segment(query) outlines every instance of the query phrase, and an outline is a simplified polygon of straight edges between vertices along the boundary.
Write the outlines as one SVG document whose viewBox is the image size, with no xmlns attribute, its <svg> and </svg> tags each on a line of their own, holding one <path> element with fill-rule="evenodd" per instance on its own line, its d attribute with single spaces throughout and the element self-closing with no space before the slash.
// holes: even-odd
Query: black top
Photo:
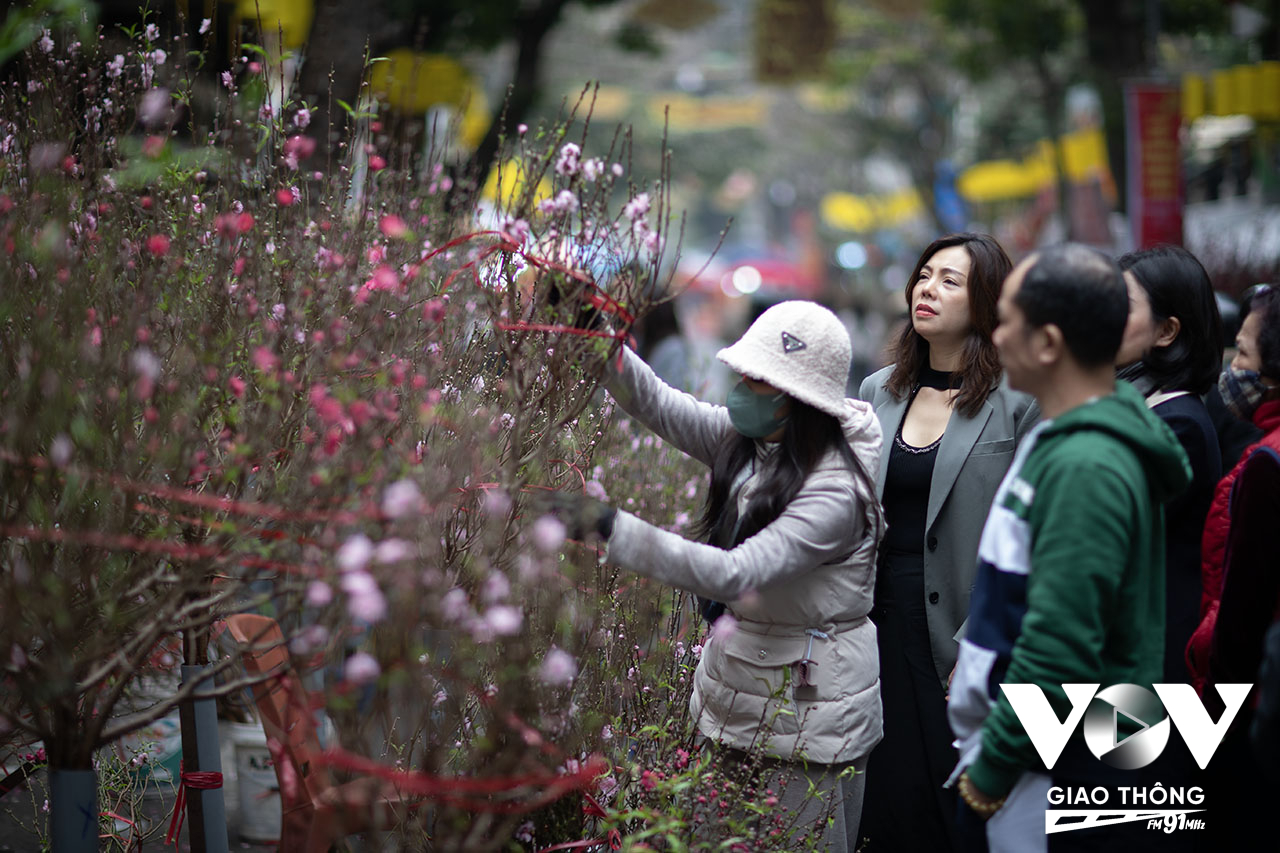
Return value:
<svg viewBox="0 0 1280 853">
<path fill-rule="evenodd" d="M 1200 398 L 1193 395 L 1183 395 L 1158 404 L 1153 410 L 1173 431 L 1188 456 L 1192 471 L 1192 482 L 1186 490 L 1165 504 L 1166 576 L 1166 647 L 1164 676 L 1167 682 L 1186 682 L 1190 680 L 1183 653 L 1191 634 L 1198 624 L 1201 593 L 1201 536 L 1217 484 L 1223 472 L 1217 434 L 1209 414 Z"/>
<path fill-rule="evenodd" d="M 941 390 L 950 390 L 955 377 L 955 372 L 935 370 L 926 364 L 920 367 L 916 390 L 920 387 L 926 387 Z"/>
<path fill-rule="evenodd" d="M 901 423 L 893 441 L 888 463 L 882 501 L 888 528 L 883 544 L 886 552 L 923 555 L 924 540 L 931 480 L 941 438 L 924 448 L 917 448 L 907 444 L 902 438 Z"/>
</svg>

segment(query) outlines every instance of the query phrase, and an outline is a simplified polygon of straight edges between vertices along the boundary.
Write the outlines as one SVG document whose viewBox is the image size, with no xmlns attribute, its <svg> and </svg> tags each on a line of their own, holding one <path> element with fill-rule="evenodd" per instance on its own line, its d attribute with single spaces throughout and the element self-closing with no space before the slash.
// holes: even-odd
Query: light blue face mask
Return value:
<svg viewBox="0 0 1280 853">
<path fill-rule="evenodd" d="M 783 391 L 773 394 L 762 394 L 754 392 L 746 385 L 745 381 L 741 381 L 729 392 L 726 403 L 733 427 L 744 436 L 755 439 L 761 439 L 775 432 L 786 423 L 789 415 L 777 416 L 776 412 L 783 405 L 786 395 Z"/>
</svg>

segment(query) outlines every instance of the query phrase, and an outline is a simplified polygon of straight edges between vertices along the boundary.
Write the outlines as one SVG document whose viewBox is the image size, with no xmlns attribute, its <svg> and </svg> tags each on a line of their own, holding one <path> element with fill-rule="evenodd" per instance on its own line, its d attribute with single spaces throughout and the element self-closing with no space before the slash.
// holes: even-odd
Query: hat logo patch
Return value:
<svg viewBox="0 0 1280 853">
<path fill-rule="evenodd" d="M 788 354 L 797 351 L 806 349 L 807 345 L 802 341 L 784 330 L 781 334 L 783 351 Z"/>
</svg>

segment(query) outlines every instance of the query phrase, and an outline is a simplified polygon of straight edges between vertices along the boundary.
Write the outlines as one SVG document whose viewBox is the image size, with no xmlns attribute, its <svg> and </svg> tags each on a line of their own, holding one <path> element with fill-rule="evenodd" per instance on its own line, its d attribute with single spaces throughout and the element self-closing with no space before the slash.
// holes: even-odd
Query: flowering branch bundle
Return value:
<svg viewBox="0 0 1280 853">
<path fill-rule="evenodd" d="M 234 63 L 212 108 L 193 111 L 193 76 L 201 62 L 147 24 L 91 43 L 54 31 L 33 43 L 19 74 L 0 82 L 0 495 L 0 741 L 43 739 L 53 768 L 90 768 L 97 750 L 197 693 L 240 693 L 239 651 L 202 640 L 225 614 L 257 608 L 281 624 L 296 673 L 334 724 L 338 740 L 304 760 L 387 782 L 430 802 L 394 827 L 405 844 L 446 849 L 581 848 L 593 841 L 685 844 L 705 802 L 709 766 L 697 753 L 686 708 L 702 632 L 682 594 L 615 571 L 589 549 L 565 542 L 562 524 L 529 508 L 540 489 L 578 489 L 678 531 L 686 527 L 704 486 L 689 461 L 620 417 L 598 387 L 636 321 L 666 294 L 664 257 L 673 225 L 666 172 L 644 185 L 631 178 L 628 134 L 591 154 L 585 134 L 569 141 L 579 107 L 551 127 L 517 129 L 489 199 L 466 211 L 449 210 L 443 163 L 423 161 L 382 110 L 361 117 L 338 168 L 316 172 L 309 105 L 291 99 L 251 54 Z M 176 684 L 176 634 L 187 662 L 210 661 L 215 684 Z"/>
</svg>

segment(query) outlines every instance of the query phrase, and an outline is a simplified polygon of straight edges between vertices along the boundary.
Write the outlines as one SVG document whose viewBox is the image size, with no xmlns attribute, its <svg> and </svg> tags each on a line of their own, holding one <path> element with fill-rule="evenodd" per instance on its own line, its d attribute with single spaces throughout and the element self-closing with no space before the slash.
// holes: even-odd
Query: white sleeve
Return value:
<svg viewBox="0 0 1280 853">
<path fill-rule="evenodd" d="M 623 347 L 622 369 L 619 373 L 611 362 L 606 368 L 606 387 L 625 411 L 672 445 L 705 464 L 710 465 L 716 449 L 725 435 L 732 427 L 726 408 L 699 401 L 691 395 L 677 390 L 663 382 L 641 358 L 627 347 Z"/>
<path fill-rule="evenodd" d="M 618 512 L 608 546 L 607 561 L 657 580 L 720 601 L 735 601 L 746 593 L 794 578 L 851 554 L 863 538 L 864 516 L 851 478 L 824 478 L 823 483 L 807 484 L 777 519 L 730 551 L 691 541 L 650 524 L 627 512 Z"/>
</svg>

